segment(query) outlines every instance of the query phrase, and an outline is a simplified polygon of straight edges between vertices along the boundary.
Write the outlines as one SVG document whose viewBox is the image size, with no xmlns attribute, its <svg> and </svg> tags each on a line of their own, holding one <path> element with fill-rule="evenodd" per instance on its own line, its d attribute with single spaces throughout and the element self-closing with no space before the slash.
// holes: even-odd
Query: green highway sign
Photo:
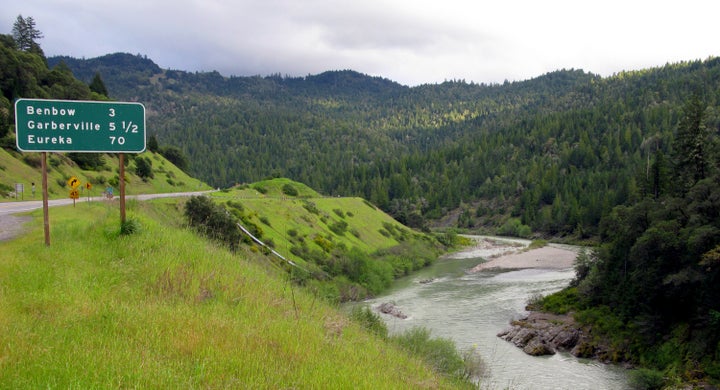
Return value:
<svg viewBox="0 0 720 390">
<path fill-rule="evenodd" d="M 16 145 L 19 150 L 26 152 L 84 152 L 107 153 L 142 153 L 146 147 L 145 108 L 141 103 L 29 99 L 18 99 L 15 104 Z"/>
</svg>

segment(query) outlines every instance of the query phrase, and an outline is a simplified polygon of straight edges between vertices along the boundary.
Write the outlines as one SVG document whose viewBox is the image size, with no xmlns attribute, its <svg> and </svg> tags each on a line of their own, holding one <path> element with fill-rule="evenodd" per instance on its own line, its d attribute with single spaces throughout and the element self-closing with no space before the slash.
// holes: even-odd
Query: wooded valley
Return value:
<svg viewBox="0 0 720 390">
<path fill-rule="evenodd" d="M 276 177 L 286 177 L 314 188 L 327 196 L 361 196 L 381 208 L 403 224 L 427 231 L 433 226 L 527 237 L 549 237 L 596 244 L 594 251 L 581 257 L 573 286 L 548 300 L 577 313 L 578 322 L 592 325 L 599 336 L 610 340 L 615 354 L 607 359 L 643 365 L 683 380 L 720 380 L 720 156 L 718 152 L 719 122 L 720 58 L 674 63 L 650 69 L 624 72 L 605 78 L 580 70 L 560 70 L 525 81 L 488 85 L 452 80 L 439 84 L 412 87 L 346 70 L 299 77 L 269 76 L 225 77 L 216 72 L 196 73 L 163 69 L 144 56 L 118 53 L 92 59 L 45 58 L 38 46 L 19 50 L 10 36 L 0 36 L 0 135 L 4 149 L 14 146 L 12 103 L 17 97 L 49 97 L 61 99 L 103 99 L 102 84 L 112 99 L 143 102 L 147 109 L 149 134 L 153 144 L 163 143 L 190 174 L 219 188 Z"/>
</svg>

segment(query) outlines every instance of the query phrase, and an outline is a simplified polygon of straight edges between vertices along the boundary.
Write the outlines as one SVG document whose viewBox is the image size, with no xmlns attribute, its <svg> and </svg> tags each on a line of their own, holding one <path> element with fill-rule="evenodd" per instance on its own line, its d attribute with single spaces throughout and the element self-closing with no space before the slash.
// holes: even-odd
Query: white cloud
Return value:
<svg viewBox="0 0 720 390">
<path fill-rule="evenodd" d="M 0 22 L 8 34 L 17 15 L 33 16 L 45 37 L 40 43 L 47 55 L 68 55 L 88 58 L 119 51 L 145 54 L 163 67 L 191 71 L 217 70 L 226 75 L 249 75 L 278 73 L 299 76 L 335 69 L 351 69 L 413 85 L 453 79 L 480 82 L 498 82 L 531 78 L 560 68 L 578 68 L 605 75 L 624 70 L 663 65 L 667 62 L 701 59 L 720 54 L 716 41 L 715 20 L 720 4 L 697 0 L 687 0 L 683 3 L 607 0 L 599 2 L 513 0 L 495 1 L 447 0 L 442 2 L 425 0 L 309 1 L 277 0 L 254 1 L 212 0 L 189 0 L 167 1 L 129 0 L 121 2 L 105 0 L 23 0 L 0 8 Z"/>
</svg>

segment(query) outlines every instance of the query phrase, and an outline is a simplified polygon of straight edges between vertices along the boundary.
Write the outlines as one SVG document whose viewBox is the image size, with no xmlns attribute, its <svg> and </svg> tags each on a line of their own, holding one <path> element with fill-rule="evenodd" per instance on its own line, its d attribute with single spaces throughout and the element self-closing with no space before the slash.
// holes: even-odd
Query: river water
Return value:
<svg viewBox="0 0 720 390">
<path fill-rule="evenodd" d="M 530 269 L 510 271 L 487 271 L 471 274 L 467 271 L 488 257 L 499 252 L 497 248 L 462 252 L 437 261 L 434 265 L 406 278 L 401 279 L 385 294 L 367 302 L 373 309 L 385 302 L 392 302 L 408 318 L 404 319 L 382 314 L 391 334 L 419 326 L 429 329 L 434 337 L 440 337 L 452 339 L 460 350 L 474 349 L 485 361 L 486 373 L 478 386 L 483 389 L 627 389 L 627 370 L 617 366 L 604 364 L 593 360 L 579 359 L 567 353 L 544 357 L 531 357 L 510 343 L 498 338 L 496 334 L 507 327 L 510 320 L 521 317 L 526 312 L 524 308 L 529 298 L 538 293 L 545 295 L 559 290 L 566 286 L 574 275 L 573 269 L 561 270 Z"/>
</svg>

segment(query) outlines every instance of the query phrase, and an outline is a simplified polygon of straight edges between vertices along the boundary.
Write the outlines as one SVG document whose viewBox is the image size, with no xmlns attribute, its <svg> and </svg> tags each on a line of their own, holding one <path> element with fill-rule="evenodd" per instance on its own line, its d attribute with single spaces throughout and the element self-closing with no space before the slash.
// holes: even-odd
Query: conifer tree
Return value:
<svg viewBox="0 0 720 390">
<path fill-rule="evenodd" d="M 13 37 L 17 45 L 18 49 L 25 51 L 34 51 L 35 48 L 40 48 L 36 41 L 44 37 L 41 32 L 35 28 L 35 20 L 31 17 L 24 18 L 19 14 L 13 26 Z"/>
<path fill-rule="evenodd" d="M 709 133 L 705 123 L 706 107 L 698 93 L 694 93 L 684 106 L 683 115 L 678 125 L 677 133 L 674 144 L 675 173 L 679 189 L 683 194 L 693 185 L 706 177 L 708 166 L 708 152 L 707 148 Z"/>
<path fill-rule="evenodd" d="M 109 97 L 107 89 L 103 82 L 99 72 L 96 72 L 90 84 L 89 85 L 90 90 L 106 97 Z"/>
</svg>

